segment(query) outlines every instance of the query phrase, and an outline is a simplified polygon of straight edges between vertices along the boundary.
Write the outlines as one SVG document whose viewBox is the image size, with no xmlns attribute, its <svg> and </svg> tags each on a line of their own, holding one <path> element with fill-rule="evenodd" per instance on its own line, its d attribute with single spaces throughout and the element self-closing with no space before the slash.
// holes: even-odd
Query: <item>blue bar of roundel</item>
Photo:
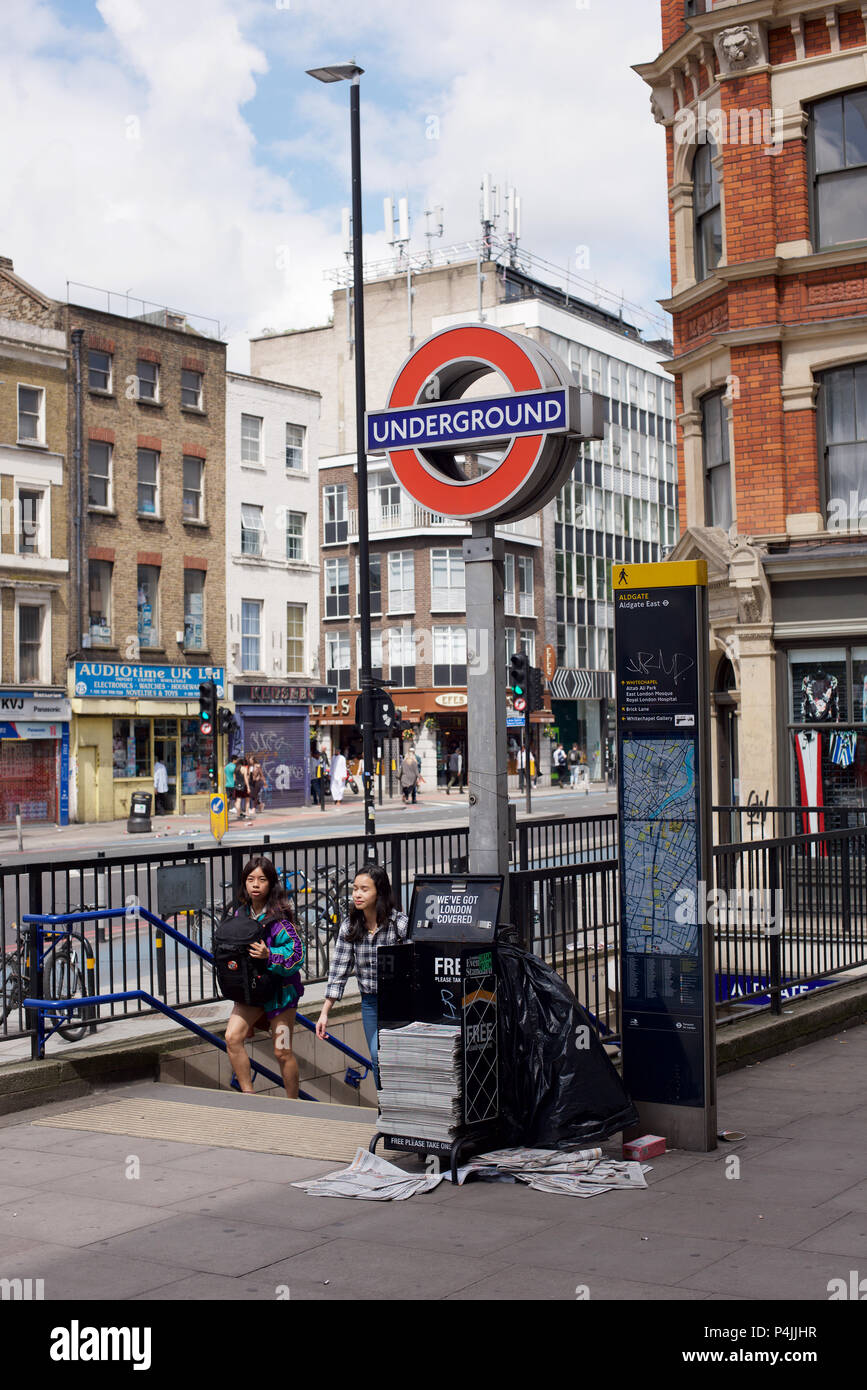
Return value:
<svg viewBox="0 0 867 1390">
<path fill-rule="evenodd" d="M 368 414 L 367 422 L 367 448 L 371 451 L 409 447 L 460 446 L 468 442 L 500 439 L 515 435 L 539 434 L 566 430 L 566 390 L 558 389 L 493 398 L 435 402 L 431 404 Z"/>
</svg>

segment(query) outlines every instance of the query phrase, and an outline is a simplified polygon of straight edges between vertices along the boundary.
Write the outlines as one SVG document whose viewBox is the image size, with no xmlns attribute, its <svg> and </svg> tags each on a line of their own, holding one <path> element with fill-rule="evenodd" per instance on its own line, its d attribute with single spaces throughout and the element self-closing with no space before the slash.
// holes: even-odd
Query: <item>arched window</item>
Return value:
<svg viewBox="0 0 867 1390">
<path fill-rule="evenodd" d="M 695 224 L 695 272 L 697 282 L 707 278 L 720 262 L 722 255 L 722 221 L 720 187 L 713 160 L 716 150 L 715 143 L 708 132 L 705 143 L 699 146 L 693 162 L 693 193 Z"/>
</svg>

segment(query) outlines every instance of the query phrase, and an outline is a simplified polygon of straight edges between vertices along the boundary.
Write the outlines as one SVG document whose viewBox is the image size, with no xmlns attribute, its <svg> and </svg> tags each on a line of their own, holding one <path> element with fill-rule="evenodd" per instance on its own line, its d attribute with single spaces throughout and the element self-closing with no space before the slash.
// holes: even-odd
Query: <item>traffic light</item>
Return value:
<svg viewBox="0 0 867 1390">
<path fill-rule="evenodd" d="M 231 736 L 238 727 L 238 723 L 233 713 L 227 707 L 220 707 L 218 711 L 218 723 L 219 733 L 224 736 Z"/>
<path fill-rule="evenodd" d="M 526 653 L 522 651 L 517 651 L 510 657 L 509 674 L 509 684 L 515 697 L 526 699 L 528 694 L 529 680 L 529 662 Z"/>
<path fill-rule="evenodd" d="M 543 674 L 541 668 L 531 667 L 529 673 L 528 692 L 528 710 L 535 711 L 543 709 Z"/>
<path fill-rule="evenodd" d="M 214 733 L 217 720 L 217 693 L 216 684 L 212 681 L 199 684 L 199 731 L 201 736 L 208 737 Z"/>
</svg>

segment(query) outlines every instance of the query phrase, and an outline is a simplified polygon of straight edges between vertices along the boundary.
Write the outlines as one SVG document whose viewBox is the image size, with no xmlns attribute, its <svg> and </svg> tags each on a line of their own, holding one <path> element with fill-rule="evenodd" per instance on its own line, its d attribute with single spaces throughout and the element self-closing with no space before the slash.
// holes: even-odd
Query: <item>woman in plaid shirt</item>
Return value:
<svg viewBox="0 0 867 1390">
<path fill-rule="evenodd" d="M 408 917 L 398 909 L 387 874 L 381 865 L 371 864 L 356 874 L 352 891 L 352 908 L 340 927 L 330 966 L 326 995 L 316 1027 L 316 1035 L 324 1041 L 327 1030 L 327 1021 L 333 1003 L 341 998 L 350 975 L 355 970 L 361 994 L 362 1021 L 374 1072 L 374 1079 L 379 1089 L 377 1033 L 377 948 L 382 945 L 392 945 L 407 938 Z"/>
</svg>

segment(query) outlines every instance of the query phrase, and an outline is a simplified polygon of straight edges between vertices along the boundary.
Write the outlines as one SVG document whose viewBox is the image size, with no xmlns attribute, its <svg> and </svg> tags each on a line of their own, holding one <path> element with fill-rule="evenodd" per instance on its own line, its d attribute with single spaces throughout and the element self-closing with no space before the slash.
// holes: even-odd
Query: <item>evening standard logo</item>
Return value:
<svg viewBox="0 0 867 1390">
<path fill-rule="evenodd" d="M 133 1363 L 133 1369 L 137 1371 L 151 1369 L 151 1329 L 147 1327 L 111 1327 L 81 1326 L 78 1320 L 73 1320 L 68 1327 L 58 1326 L 51 1330 L 50 1358 L 57 1362 L 86 1361 L 121 1361 Z"/>
<path fill-rule="evenodd" d="M 492 969 L 492 956 L 491 952 L 486 952 L 476 956 L 469 958 L 465 963 L 466 974 L 472 976 L 484 975 L 490 973 Z M 479 926 L 487 926 L 487 923 L 479 923 Z"/>
</svg>

